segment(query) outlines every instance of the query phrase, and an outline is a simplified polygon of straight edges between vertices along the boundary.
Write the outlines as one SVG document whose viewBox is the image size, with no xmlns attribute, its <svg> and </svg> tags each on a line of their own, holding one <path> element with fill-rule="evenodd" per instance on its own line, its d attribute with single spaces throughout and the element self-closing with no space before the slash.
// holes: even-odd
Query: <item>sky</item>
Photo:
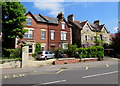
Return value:
<svg viewBox="0 0 120 86">
<path fill-rule="evenodd" d="M 96 20 L 100 20 L 100 24 L 105 24 L 106 27 L 110 33 L 115 33 L 117 32 L 118 24 L 118 2 L 64 2 L 64 0 L 59 2 L 46 2 L 46 0 L 43 0 L 39 2 L 22 2 L 21 0 L 21 4 L 23 4 L 26 9 L 26 12 L 30 11 L 34 14 L 38 14 L 40 13 L 42 15 L 52 17 L 56 17 L 59 12 L 63 12 L 66 19 L 68 15 L 73 14 L 75 20 L 84 21 L 88 20 L 89 23 L 93 23 Z"/>
</svg>

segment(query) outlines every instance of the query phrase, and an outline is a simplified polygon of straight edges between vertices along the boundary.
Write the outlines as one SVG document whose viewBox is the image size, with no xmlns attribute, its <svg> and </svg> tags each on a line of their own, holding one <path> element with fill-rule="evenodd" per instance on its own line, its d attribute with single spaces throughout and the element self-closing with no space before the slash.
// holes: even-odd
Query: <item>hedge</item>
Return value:
<svg viewBox="0 0 120 86">
<path fill-rule="evenodd" d="M 79 57 L 82 58 L 99 58 L 101 60 L 104 56 L 104 48 L 101 46 L 91 46 L 93 47 L 83 48 L 77 48 L 77 52 L 79 53 Z"/>
</svg>

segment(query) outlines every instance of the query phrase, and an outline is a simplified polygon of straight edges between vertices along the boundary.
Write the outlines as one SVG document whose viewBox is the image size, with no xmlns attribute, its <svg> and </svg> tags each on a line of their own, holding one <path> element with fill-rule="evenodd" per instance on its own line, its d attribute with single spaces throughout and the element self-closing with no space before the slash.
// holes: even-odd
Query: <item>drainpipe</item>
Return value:
<svg viewBox="0 0 120 86">
<path fill-rule="evenodd" d="M 49 24 L 47 25 L 48 31 L 48 50 L 47 48 L 48 52 L 50 50 L 49 45 L 50 41 L 49 43 L 50 39 L 49 36 L 50 38 L 49 34 L 50 30 L 49 32 Z"/>
</svg>

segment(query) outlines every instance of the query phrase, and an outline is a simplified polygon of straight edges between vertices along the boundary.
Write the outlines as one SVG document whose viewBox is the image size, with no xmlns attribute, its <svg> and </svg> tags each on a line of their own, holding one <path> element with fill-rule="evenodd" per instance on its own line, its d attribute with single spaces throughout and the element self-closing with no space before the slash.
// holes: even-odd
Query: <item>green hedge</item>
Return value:
<svg viewBox="0 0 120 86">
<path fill-rule="evenodd" d="M 104 48 L 101 46 L 91 46 L 93 47 L 83 48 L 77 48 L 77 52 L 79 53 L 79 57 L 82 58 L 99 58 L 100 61 L 104 56 Z"/>
</svg>

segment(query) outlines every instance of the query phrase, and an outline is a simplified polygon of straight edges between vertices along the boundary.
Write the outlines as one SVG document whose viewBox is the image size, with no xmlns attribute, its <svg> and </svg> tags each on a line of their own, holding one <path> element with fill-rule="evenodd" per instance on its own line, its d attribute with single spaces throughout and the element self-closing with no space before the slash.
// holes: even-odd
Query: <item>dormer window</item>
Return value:
<svg viewBox="0 0 120 86">
<path fill-rule="evenodd" d="M 26 25 L 32 25 L 32 19 L 31 18 L 27 18 L 26 21 Z"/>
<path fill-rule="evenodd" d="M 65 29 L 65 22 L 62 22 L 62 29 Z"/>
</svg>

